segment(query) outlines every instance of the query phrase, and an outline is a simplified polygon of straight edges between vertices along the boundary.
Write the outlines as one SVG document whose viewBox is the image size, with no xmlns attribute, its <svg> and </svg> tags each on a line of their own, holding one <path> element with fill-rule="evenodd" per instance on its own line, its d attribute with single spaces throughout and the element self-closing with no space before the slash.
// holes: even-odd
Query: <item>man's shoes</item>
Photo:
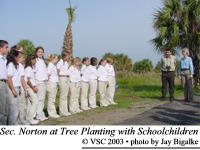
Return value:
<svg viewBox="0 0 200 150">
<path fill-rule="evenodd" d="M 163 96 L 159 99 L 163 101 L 166 100 L 166 97 Z"/>
<path fill-rule="evenodd" d="M 171 103 L 172 102 L 174 101 L 174 97 L 170 97 L 169 99 Z"/>
</svg>

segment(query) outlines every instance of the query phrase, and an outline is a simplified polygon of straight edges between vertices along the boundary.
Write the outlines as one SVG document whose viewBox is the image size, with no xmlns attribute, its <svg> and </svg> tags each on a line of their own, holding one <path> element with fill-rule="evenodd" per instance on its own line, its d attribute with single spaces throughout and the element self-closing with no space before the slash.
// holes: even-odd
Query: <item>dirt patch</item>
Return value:
<svg viewBox="0 0 200 150">
<path fill-rule="evenodd" d="M 147 100 L 140 102 L 136 102 L 132 104 L 129 108 L 118 108 L 120 109 L 113 108 L 113 109 L 108 107 L 106 108 L 99 107 L 99 108 L 87 111 L 82 112 L 82 113 L 66 117 L 62 117 L 57 119 L 50 119 L 46 121 L 40 123 L 40 125 L 113 125 L 133 117 L 156 106 L 161 105 L 168 102 L 168 101 L 148 100 Z"/>
</svg>

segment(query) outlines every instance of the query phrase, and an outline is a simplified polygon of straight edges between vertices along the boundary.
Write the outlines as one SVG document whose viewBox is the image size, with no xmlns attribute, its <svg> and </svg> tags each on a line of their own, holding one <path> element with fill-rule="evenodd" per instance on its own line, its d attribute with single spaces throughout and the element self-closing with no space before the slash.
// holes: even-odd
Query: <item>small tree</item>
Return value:
<svg viewBox="0 0 200 150">
<path fill-rule="evenodd" d="M 161 63 L 162 62 L 158 61 L 154 69 L 155 72 L 157 73 L 161 71 Z"/>
<path fill-rule="evenodd" d="M 112 58 L 114 62 L 114 66 L 116 71 L 132 71 L 132 68 L 133 64 L 131 58 L 128 57 L 130 56 L 123 54 L 117 54 L 107 53 L 102 57 L 105 58 L 111 57 Z"/>
<path fill-rule="evenodd" d="M 34 55 L 35 51 L 35 47 L 33 43 L 34 42 L 29 41 L 31 40 L 24 39 L 22 41 L 21 39 L 18 43 L 18 45 L 22 46 L 24 50 L 24 53 L 25 57 L 29 56 L 30 55 Z"/>
<path fill-rule="evenodd" d="M 135 63 L 133 67 L 133 71 L 136 73 L 147 73 L 152 71 L 153 70 L 153 66 L 152 61 L 151 61 L 148 59 L 144 59 L 141 61 L 139 61 Z"/>
</svg>

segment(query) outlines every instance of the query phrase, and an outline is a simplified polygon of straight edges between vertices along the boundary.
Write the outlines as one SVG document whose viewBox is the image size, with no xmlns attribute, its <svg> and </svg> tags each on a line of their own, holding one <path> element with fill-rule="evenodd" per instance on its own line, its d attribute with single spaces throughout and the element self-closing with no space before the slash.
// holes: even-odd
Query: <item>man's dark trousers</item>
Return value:
<svg viewBox="0 0 200 150">
<path fill-rule="evenodd" d="M 167 85 L 169 85 L 169 92 L 170 98 L 174 98 L 174 83 L 175 75 L 175 71 L 162 71 L 162 97 L 165 98 L 166 98 L 167 90 Z"/>
</svg>

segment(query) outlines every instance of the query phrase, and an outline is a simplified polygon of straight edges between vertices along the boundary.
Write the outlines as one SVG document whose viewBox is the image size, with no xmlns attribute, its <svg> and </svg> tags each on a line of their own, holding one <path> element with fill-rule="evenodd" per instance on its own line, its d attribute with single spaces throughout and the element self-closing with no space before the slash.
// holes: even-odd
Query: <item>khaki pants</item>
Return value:
<svg viewBox="0 0 200 150">
<path fill-rule="evenodd" d="M 76 83 L 72 83 L 71 81 L 70 86 L 70 91 L 71 95 L 69 105 L 69 109 L 71 113 L 72 111 L 72 115 L 74 113 L 76 113 L 80 111 L 79 106 L 79 100 L 80 86 L 80 82 Z"/>
<path fill-rule="evenodd" d="M 9 110 L 9 101 L 8 88 L 7 84 L 1 81 L 0 82 L 0 125 L 7 125 L 7 122 Z"/>
<path fill-rule="evenodd" d="M 68 114 L 69 113 L 68 108 L 68 98 L 70 83 L 69 78 L 65 77 L 60 77 L 59 80 L 59 88 L 60 92 L 59 107 L 59 112 L 62 117 L 62 115 L 64 116 Z"/>
<path fill-rule="evenodd" d="M 20 115 L 19 122 L 21 125 L 25 125 L 27 122 L 27 117 L 26 119 L 27 114 L 27 110 L 28 106 L 27 99 L 26 99 L 24 90 L 22 86 L 21 85 L 21 89 L 20 104 Z"/>
<path fill-rule="evenodd" d="M 113 103 L 114 102 L 113 98 L 114 100 L 115 88 L 115 83 L 116 85 L 115 77 L 111 76 L 109 76 L 108 79 L 108 83 L 109 85 L 106 91 L 106 102 L 109 103 Z"/>
<path fill-rule="evenodd" d="M 88 108 L 88 94 L 89 82 L 86 82 L 82 81 L 81 84 L 81 107 L 83 110 Z"/>
<path fill-rule="evenodd" d="M 100 101 L 100 106 L 106 106 L 108 103 L 107 104 L 105 96 L 106 94 L 107 86 L 107 82 L 99 81 L 99 87 Z"/>
<path fill-rule="evenodd" d="M 47 85 L 47 89 L 48 103 L 47 108 L 48 114 L 49 116 L 54 118 L 54 117 L 58 115 L 56 111 L 55 102 L 56 102 L 56 98 L 58 87 L 57 83 L 55 82 L 48 81 Z"/>
<path fill-rule="evenodd" d="M 189 70 L 184 70 L 186 71 L 182 71 L 181 74 L 181 81 L 184 92 L 185 101 L 193 101 L 194 94 L 193 85 L 193 80 L 194 79 L 190 78 L 190 74 Z"/>
<path fill-rule="evenodd" d="M 37 80 L 36 83 L 37 81 L 38 94 L 37 92 L 38 102 L 37 114 L 36 118 L 40 120 L 41 119 L 45 117 L 45 115 L 43 111 L 44 107 L 45 98 L 46 94 L 46 81 L 41 81 Z"/>
<path fill-rule="evenodd" d="M 89 90 L 90 88 L 89 93 L 89 107 L 94 108 L 96 107 L 96 98 L 97 84 L 97 80 L 90 80 L 89 83 Z"/>
<path fill-rule="evenodd" d="M 27 116 L 27 120 L 29 121 L 33 120 L 36 116 L 36 112 L 38 107 L 38 98 L 36 93 L 29 87 L 27 87 L 27 91 L 29 96 L 27 99 L 28 101 Z"/>
<path fill-rule="evenodd" d="M 20 87 L 15 87 L 15 89 L 18 95 L 17 94 L 17 98 L 16 96 L 15 98 L 10 89 L 8 90 L 9 96 L 9 110 L 8 121 L 8 125 L 19 125 L 19 121 L 20 107 L 20 94 L 19 96 L 20 91 Z"/>
</svg>

